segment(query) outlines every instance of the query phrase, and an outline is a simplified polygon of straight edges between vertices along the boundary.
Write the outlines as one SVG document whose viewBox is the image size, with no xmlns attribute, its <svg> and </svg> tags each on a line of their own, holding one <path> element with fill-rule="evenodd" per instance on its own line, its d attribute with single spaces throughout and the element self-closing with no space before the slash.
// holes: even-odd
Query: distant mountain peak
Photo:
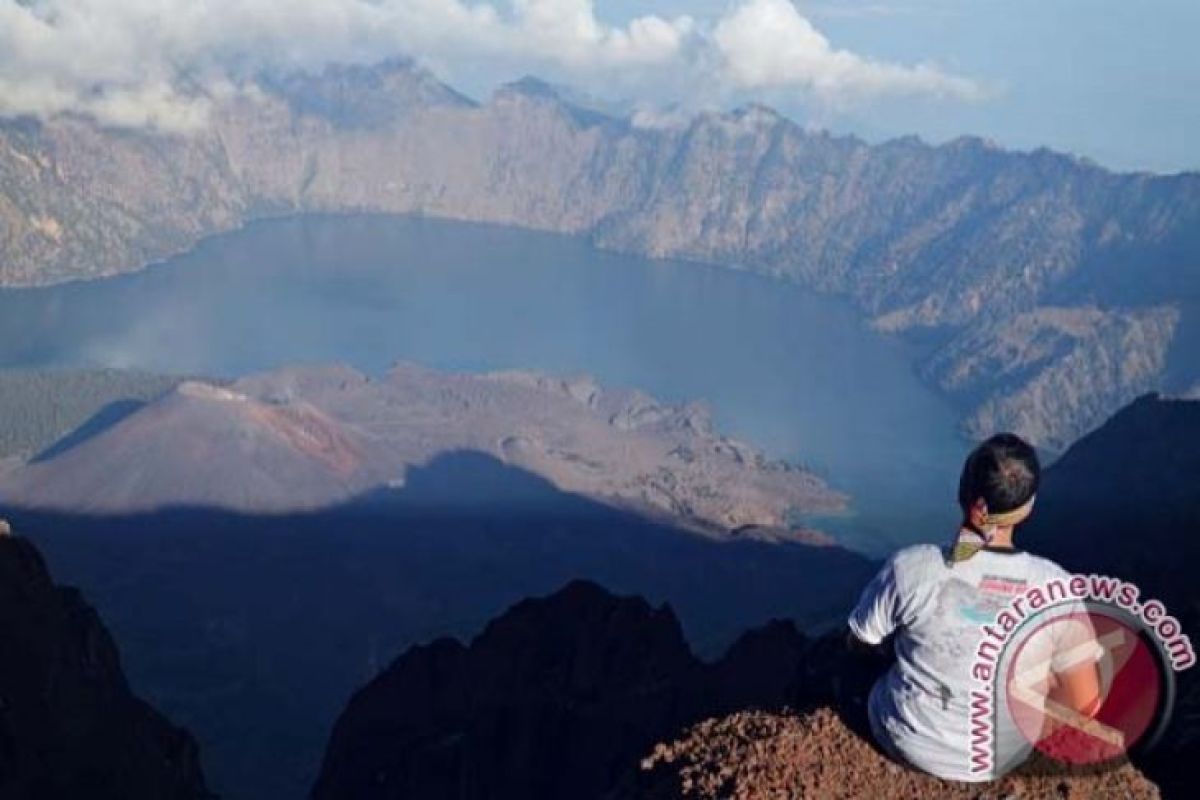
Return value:
<svg viewBox="0 0 1200 800">
<path fill-rule="evenodd" d="M 472 107 L 476 103 L 440 81 L 428 70 L 407 57 L 397 57 L 369 65 L 336 63 L 327 65 L 321 73 L 295 72 L 282 77 L 263 77 L 262 82 L 267 89 L 280 95 L 299 113 L 327 119 L 340 128 L 382 129 L 395 125 L 409 115 L 434 107 Z"/>
<path fill-rule="evenodd" d="M 625 127 L 629 121 L 623 113 L 616 113 L 606 104 L 576 92 L 569 87 L 550 83 L 534 76 L 525 76 L 499 87 L 493 95 L 493 102 L 505 103 L 516 100 L 534 103 L 558 110 L 584 128 L 599 125 Z"/>
<path fill-rule="evenodd" d="M 738 107 L 731 112 L 731 116 L 740 119 L 756 122 L 761 124 L 772 125 L 782 122 L 795 123 L 771 106 L 758 102 L 753 102 Z"/>
<path fill-rule="evenodd" d="M 541 97 L 558 100 L 563 99 L 559 90 L 549 82 L 532 75 L 525 75 L 520 78 L 502 85 L 497 91 L 502 92 L 517 93 L 535 97 Z"/>
<path fill-rule="evenodd" d="M 999 144 L 992 139 L 975 135 L 968 134 L 961 135 L 947 142 L 945 146 L 952 149 L 979 151 L 999 151 L 1004 149 Z"/>
</svg>

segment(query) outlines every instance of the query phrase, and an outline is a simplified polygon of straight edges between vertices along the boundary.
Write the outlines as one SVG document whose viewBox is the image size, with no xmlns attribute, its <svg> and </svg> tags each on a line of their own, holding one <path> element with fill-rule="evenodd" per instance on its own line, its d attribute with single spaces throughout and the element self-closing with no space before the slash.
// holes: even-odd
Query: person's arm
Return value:
<svg viewBox="0 0 1200 800">
<path fill-rule="evenodd" d="M 855 650 L 872 650 L 882 644 L 898 627 L 900 600 L 893 560 L 889 559 L 864 589 L 856 606 L 847 620 L 849 630 L 848 645 Z"/>
<path fill-rule="evenodd" d="M 1083 717 L 1092 718 L 1099 710 L 1102 699 L 1102 688 L 1098 663 L 1107 652 L 1100 642 L 1086 610 L 1081 604 L 1075 604 L 1069 617 L 1051 626 L 1054 651 L 1050 660 L 1051 679 L 1047 699 Z"/>
<path fill-rule="evenodd" d="M 870 655 L 877 655 L 882 651 L 883 647 L 882 642 L 878 644 L 869 644 L 863 640 L 851 630 L 847 629 L 845 637 L 845 645 L 847 650 L 853 654 Z"/>
<path fill-rule="evenodd" d="M 1055 674 L 1055 681 L 1048 695 L 1049 699 L 1085 717 L 1093 718 L 1100 709 L 1102 697 L 1099 670 L 1095 662 L 1087 661 Z"/>
<path fill-rule="evenodd" d="M 1044 698 L 1042 740 L 1047 741 L 1057 736 L 1060 746 L 1076 735 L 1084 735 L 1118 748 L 1124 747 L 1124 736 L 1120 731 L 1102 723 L 1097 717 L 1103 703 L 1103 690 L 1098 662 L 1105 652 L 1085 614 L 1081 611 L 1072 619 L 1055 625 L 1055 651 L 1052 657 Z"/>
</svg>

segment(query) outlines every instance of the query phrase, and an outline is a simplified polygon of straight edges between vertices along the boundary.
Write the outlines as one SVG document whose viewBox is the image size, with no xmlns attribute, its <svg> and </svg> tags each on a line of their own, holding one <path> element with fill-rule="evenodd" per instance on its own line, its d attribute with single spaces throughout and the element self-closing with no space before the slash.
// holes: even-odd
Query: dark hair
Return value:
<svg viewBox="0 0 1200 800">
<path fill-rule="evenodd" d="M 1003 513 L 1019 507 L 1028 501 L 1037 491 L 1040 479 L 1040 465 L 1034 448 L 1015 434 L 1003 433 L 991 437 L 973 450 L 967 458 L 961 473 L 958 496 L 960 505 L 965 511 L 980 498 L 984 500 L 990 513 Z"/>
</svg>

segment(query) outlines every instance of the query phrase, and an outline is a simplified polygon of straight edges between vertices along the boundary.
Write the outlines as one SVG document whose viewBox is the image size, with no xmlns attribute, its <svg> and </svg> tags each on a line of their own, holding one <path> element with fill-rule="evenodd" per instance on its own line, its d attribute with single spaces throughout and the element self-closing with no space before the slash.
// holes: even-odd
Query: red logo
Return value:
<svg viewBox="0 0 1200 800">
<path fill-rule="evenodd" d="M 1061 762 L 1072 764 L 1096 764 L 1118 759 L 1155 732 L 1168 707 L 1170 690 L 1161 654 L 1137 622 L 1108 606 L 1089 603 L 1035 623 L 1015 644 L 1003 680 L 1009 714 L 1022 736 L 1039 750 Z"/>
</svg>

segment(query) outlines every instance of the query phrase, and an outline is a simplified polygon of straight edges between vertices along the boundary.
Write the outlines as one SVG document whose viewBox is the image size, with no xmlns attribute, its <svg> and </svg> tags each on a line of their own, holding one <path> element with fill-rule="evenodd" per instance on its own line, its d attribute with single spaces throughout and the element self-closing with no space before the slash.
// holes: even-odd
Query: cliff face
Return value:
<svg viewBox="0 0 1200 800">
<path fill-rule="evenodd" d="M 0 532 L 0 642 L 4 643 L 0 665 L 0 796 L 10 800 L 48 800 L 86 797 L 101 800 L 197 800 L 208 797 L 194 741 L 130 692 L 122 673 L 115 646 L 99 619 L 75 590 L 54 586 L 37 551 L 29 542 Z"/>
<path fill-rule="evenodd" d="M 657 741 L 705 715 L 749 704 L 779 705 L 793 696 L 805 639 L 790 625 L 778 624 L 736 644 L 723 660 L 708 666 L 690 652 L 674 614 L 667 608 L 654 609 L 639 598 L 617 598 L 592 583 L 574 582 L 550 597 L 523 601 L 492 622 L 469 646 L 447 638 L 408 651 L 355 696 L 334 729 L 313 798 L 386 798 L 403 797 L 522 798 L 602 797 L 635 786 L 639 759 Z"/>
<path fill-rule="evenodd" d="M 1076 308 L 1045 307 L 971 327 L 933 357 L 922 369 L 925 377 L 948 392 L 970 394 L 977 404 L 966 420 L 967 432 L 979 440 L 1001 430 L 1016 430 L 1045 449 L 1063 450 L 1088 429 L 1083 420 L 1101 420 L 1131 399 L 1131 392 L 1155 388 L 1167 367 L 1168 349 L 1180 321 L 1180 310 L 1168 304 L 1146 308 L 1103 311 L 1094 306 Z"/>
<path fill-rule="evenodd" d="M 516 83 L 477 106 L 403 61 L 369 69 L 331 69 L 321 76 L 300 76 L 220 101 L 207 130 L 190 137 L 104 130 L 82 119 L 0 123 L 0 281 L 9 285 L 38 284 L 134 269 L 257 216 L 312 211 L 375 211 L 426 214 L 590 235 L 599 245 L 645 254 L 718 262 L 794 279 L 816 288 L 848 294 L 884 330 L 936 329 L 947 343 L 927 368 L 929 376 L 965 402 L 971 431 L 1016 426 L 1048 446 L 1061 447 L 1158 382 L 1175 332 L 1179 304 L 1196 302 L 1200 285 L 1200 176 L 1119 175 L 1051 152 L 1008 153 L 971 138 L 932 148 L 909 138 L 871 147 L 857 140 L 810 133 L 763 107 L 700 116 L 684 127 L 651 129 L 572 107 L 535 82 Z M 977 369 L 978 335 L 1002 339 L 985 356 L 1021 362 L 998 373 Z M 1097 377 L 1077 365 L 1105 364 Z"/>
</svg>

